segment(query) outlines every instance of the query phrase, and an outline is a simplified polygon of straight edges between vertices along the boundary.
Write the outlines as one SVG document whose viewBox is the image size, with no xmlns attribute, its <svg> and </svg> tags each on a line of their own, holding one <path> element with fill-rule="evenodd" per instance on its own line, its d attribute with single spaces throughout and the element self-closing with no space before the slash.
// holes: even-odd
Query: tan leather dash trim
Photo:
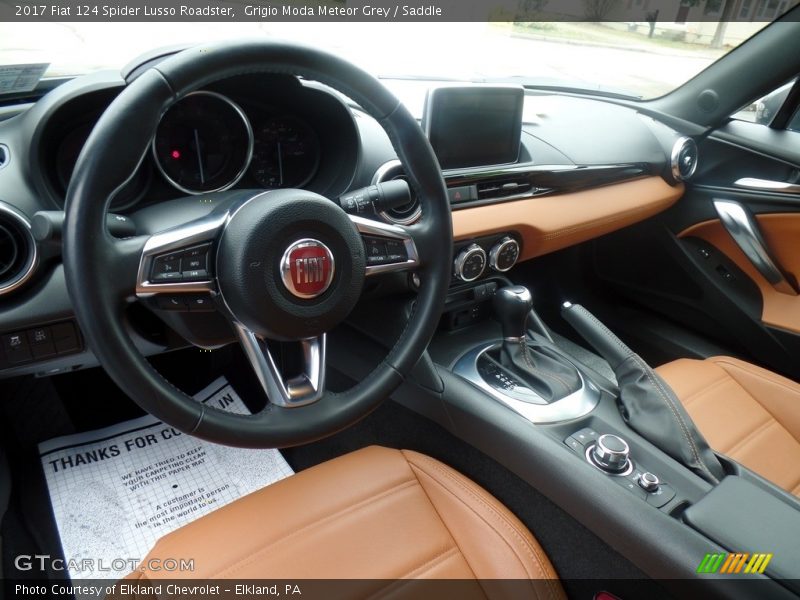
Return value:
<svg viewBox="0 0 800 600">
<path fill-rule="evenodd" d="M 676 202 L 684 193 L 683 185 L 671 186 L 660 177 L 652 176 L 572 193 L 531 198 L 453 211 L 453 231 L 456 241 L 495 233 L 515 231 L 522 237 L 522 249 L 520 260 L 525 260 L 589 240 L 632 224 L 661 212 Z"/>
</svg>

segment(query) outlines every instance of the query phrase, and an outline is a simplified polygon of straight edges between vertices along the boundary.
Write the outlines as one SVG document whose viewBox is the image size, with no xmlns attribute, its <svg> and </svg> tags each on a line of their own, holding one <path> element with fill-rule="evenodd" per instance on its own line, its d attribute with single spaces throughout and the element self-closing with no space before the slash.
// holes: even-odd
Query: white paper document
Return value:
<svg viewBox="0 0 800 600">
<path fill-rule="evenodd" d="M 292 470 L 278 450 L 255 450 L 234 448 L 215 444 L 183 434 L 149 415 L 103 429 L 51 439 L 38 445 L 68 571 L 72 580 L 89 578 L 116 579 L 129 573 L 133 564 L 143 559 L 160 537 L 230 502 L 292 474 Z M 220 378 L 194 397 L 198 401 L 239 414 L 249 414 L 245 405 L 225 379 Z"/>
</svg>

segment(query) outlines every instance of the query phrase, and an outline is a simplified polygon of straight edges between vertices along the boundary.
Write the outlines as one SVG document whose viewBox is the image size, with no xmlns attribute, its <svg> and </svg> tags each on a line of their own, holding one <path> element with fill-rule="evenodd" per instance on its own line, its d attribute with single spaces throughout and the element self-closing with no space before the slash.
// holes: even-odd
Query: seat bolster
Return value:
<svg viewBox="0 0 800 600">
<path fill-rule="evenodd" d="M 438 514 L 452 535 L 466 560 L 478 579 L 521 579 L 548 580 L 535 585 L 538 596 L 548 598 L 564 598 L 562 588 L 554 579 L 558 577 L 546 554 L 524 525 L 509 510 L 476 484 L 442 463 L 424 455 L 409 451 L 402 452 Z"/>
</svg>

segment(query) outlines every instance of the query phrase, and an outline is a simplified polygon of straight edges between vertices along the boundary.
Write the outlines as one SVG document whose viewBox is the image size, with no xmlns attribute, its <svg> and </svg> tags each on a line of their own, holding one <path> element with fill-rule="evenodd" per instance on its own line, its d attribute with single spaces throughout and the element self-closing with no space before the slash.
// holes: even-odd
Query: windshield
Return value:
<svg viewBox="0 0 800 600">
<path fill-rule="evenodd" d="M 523 84 L 571 87 L 622 94 L 646 99 L 660 96 L 674 89 L 768 24 L 764 22 L 683 22 L 634 22 L 587 22 L 347 23 L 282 22 L 236 23 L 0 23 L 0 64 L 49 63 L 45 76 L 77 75 L 104 68 L 120 68 L 144 52 L 170 45 L 265 35 L 311 44 L 338 54 L 379 77 L 485 81 L 513 80 Z"/>
</svg>

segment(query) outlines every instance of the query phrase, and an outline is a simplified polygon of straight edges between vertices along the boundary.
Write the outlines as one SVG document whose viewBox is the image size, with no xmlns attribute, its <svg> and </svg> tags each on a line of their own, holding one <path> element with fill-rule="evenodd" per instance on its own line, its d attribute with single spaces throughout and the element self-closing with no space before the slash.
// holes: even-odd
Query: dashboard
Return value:
<svg viewBox="0 0 800 600">
<path fill-rule="evenodd" d="M 693 142 L 670 127 L 632 108 L 601 99 L 525 90 L 517 161 L 498 165 L 455 168 L 443 170 L 452 210 L 455 242 L 452 286 L 487 290 L 481 282 L 512 269 L 515 264 L 605 234 L 665 210 L 683 195 L 683 183 L 698 160 Z M 220 190 L 303 188 L 333 199 L 372 184 L 406 178 L 402 166 L 382 126 L 348 98 L 320 83 L 286 75 L 251 73 L 216 82 L 183 98 L 163 114 L 136 171 L 117 190 L 110 206 L 109 229 L 116 236 L 152 234 L 208 213 L 203 199 Z M 127 84 L 149 65 L 144 62 L 124 73 L 104 71 L 70 79 L 29 103 L 0 106 L 0 377 L 29 373 L 48 375 L 96 365 L 77 328 L 64 279 L 59 229 L 72 172 L 89 135 L 106 108 Z M 153 354 L 185 345 L 178 326 L 164 327 L 164 318 L 137 301 L 127 313 L 131 337 L 144 354 Z M 409 226 L 420 218 L 420 202 L 412 193 L 409 202 L 367 217 Z M 413 112 L 420 81 L 387 80 L 386 84 Z M 384 289 L 413 293 L 413 277 L 385 275 L 403 280 Z"/>
</svg>

